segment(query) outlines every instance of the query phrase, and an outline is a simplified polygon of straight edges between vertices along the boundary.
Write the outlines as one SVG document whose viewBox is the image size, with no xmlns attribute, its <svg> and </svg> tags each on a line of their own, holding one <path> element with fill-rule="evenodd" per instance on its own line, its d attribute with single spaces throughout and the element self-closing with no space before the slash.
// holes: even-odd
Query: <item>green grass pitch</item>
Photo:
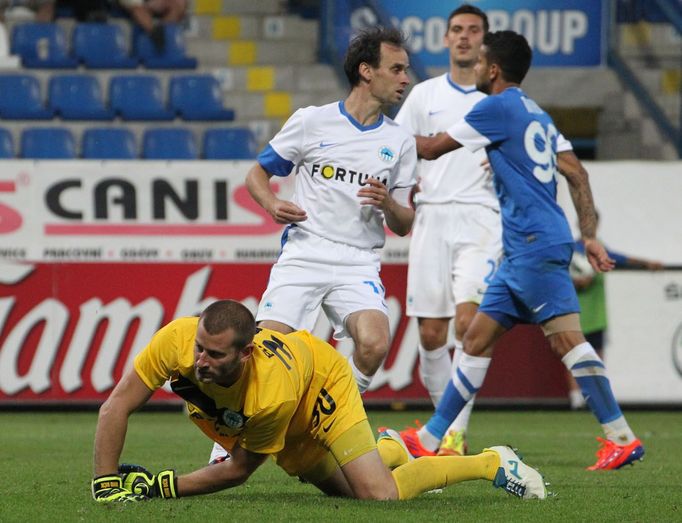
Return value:
<svg viewBox="0 0 682 523">
<path fill-rule="evenodd" d="M 485 480 L 457 484 L 438 494 L 427 494 L 407 502 L 367 502 L 330 498 L 288 476 L 269 461 L 241 487 L 205 496 L 119 505 L 100 505 L 91 500 L 90 489 L 95 413 L 52 412 L 0 412 L 0 522 L 65 522 L 132 521 L 157 522 L 174 521 L 229 522 L 262 521 L 270 523 L 279 521 L 388 522 L 548 522 L 559 521 L 594 522 L 682 522 L 682 468 L 679 461 L 682 448 L 682 416 L 675 412 L 633 411 L 627 413 L 629 422 L 647 446 L 644 461 L 617 471 L 589 472 L 584 468 L 593 463 L 600 428 L 590 414 L 559 411 L 475 411 L 468 440 L 474 453 L 489 445 L 510 444 L 520 449 L 527 463 L 540 469 L 555 495 L 544 501 L 522 501 L 494 488 Z M 205 464 L 212 444 L 179 412 L 134 414 L 131 420 L 122 460 L 144 465 L 151 470 L 174 468 L 182 474 Z M 368 412 L 373 427 L 384 425 L 401 428 L 417 419 L 427 420 L 429 412 Z"/>
</svg>

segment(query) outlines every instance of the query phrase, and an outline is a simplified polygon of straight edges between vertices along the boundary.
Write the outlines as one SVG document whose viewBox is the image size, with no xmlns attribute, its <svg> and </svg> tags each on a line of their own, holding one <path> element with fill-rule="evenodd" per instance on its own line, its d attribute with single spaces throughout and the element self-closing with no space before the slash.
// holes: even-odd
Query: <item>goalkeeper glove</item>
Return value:
<svg viewBox="0 0 682 523">
<path fill-rule="evenodd" d="M 93 497 L 96 501 L 101 503 L 116 502 L 140 501 L 146 498 L 138 494 L 134 494 L 129 490 L 123 488 L 122 479 L 117 475 L 107 475 L 94 478 L 91 485 Z"/>
<path fill-rule="evenodd" d="M 119 472 L 123 477 L 123 488 L 128 490 L 135 494 L 141 495 L 147 498 L 159 497 L 164 498 L 177 498 L 177 480 L 174 470 L 164 470 L 154 475 L 140 465 L 128 464 L 121 464 L 119 467 Z"/>
</svg>

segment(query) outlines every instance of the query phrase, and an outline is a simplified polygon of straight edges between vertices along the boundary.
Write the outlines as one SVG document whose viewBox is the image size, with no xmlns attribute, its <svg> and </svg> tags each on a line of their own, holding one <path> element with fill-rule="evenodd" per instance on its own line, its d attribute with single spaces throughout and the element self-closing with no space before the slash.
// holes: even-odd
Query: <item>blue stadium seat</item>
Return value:
<svg viewBox="0 0 682 523">
<path fill-rule="evenodd" d="M 134 29 L 133 44 L 134 54 L 139 57 L 146 67 L 152 69 L 193 69 L 197 67 L 197 59 L 186 56 L 186 52 L 182 25 L 175 24 L 165 24 L 165 48 L 162 54 L 158 51 L 147 34 L 137 27 Z"/>
<path fill-rule="evenodd" d="M 112 120 L 114 115 L 110 108 L 105 107 L 101 88 L 96 77 L 89 75 L 63 75 L 51 77 L 49 83 L 49 103 L 57 115 L 68 120 Z"/>
<path fill-rule="evenodd" d="M 220 129 L 210 129 L 205 132 L 203 138 L 203 158 L 213 160 L 238 160 L 255 159 L 257 155 L 257 142 L 255 136 L 249 128 L 224 128 Z"/>
<path fill-rule="evenodd" d="M 153 128 L 146 130 L 143 136 L 143 143 L 142 158 L 147 159 L 170 160 L 192 160 L 198 158 L 198 151 L 196 141 L 193 134 L 189 129 L 181 128 Z"/>
<path fill-rule="evenodd" d="M 76 59 L 69 55 L 65 34 L 61 27 L 52 23 L 25 23 L 14 26 L 12 31 L 11 46 L 11 53 L 20 56 L 24 66 L 31 68 L 75 68 L 78 63 Z"/>
<path fill-rule="evenodd" d="M 234 111 L 223 107 L 219 82 L 212 75 L 187 75 L 173 77 L 170 82 L 169 106 L 186 120 L 221 120 L 226 121 L 234 119 Z"/>
<path fill-rule="evenodd" d="M 74 29 L 72 41 L 73 52 L 76 58 L 89 68 L 110 69 L 128 69 L 137 67 L 139 60 L 130 56 L 126 48 L 125 39 L 122 28 L 117 24 L 94 23 L 78 23 Z"/>
<path fill-rule="evenodd" d="M 14 145 L 12 135 L 8 129 L 0 128 L 0 158 L 5 159 L 9 159 L 14 158 Z"/>
<path fill-rule="evenodd" d="M 137 155 L 135 137 L 131 130 L 122 128 L 91 128 L 84 131 L 82 139 L 82 155 L 84 159 L 136 159 Z"/>
<path fill-rule="evenodd" d="M 28 128 L 23 131 L 21 136 L 20 151 L 21 158 L 38 159 L 72 159 L 76 158 L 76 147 L 74 138 L 70 130 L 63 128 L 51 127 L 53 128 Z"/>
<path fill-rule="evenodd" d="M 37 78 L 30 75 L 22 74 L 11 74 L 7 75 L 0 75 L 0 117 L 4 119 L 52 119 L 54 115 L 53 111 L 45 106 L 42 100 L 40 89 L 40 84 Z"/>
<path fill-rule="evenodd" d="M 174 113 L 165 107 L 161 82 L 156 76 L 146 75 L 123 75 L 111 77 L 109 85 L 110 108 L 124 120 L 174 120 Z"/>
</svg>

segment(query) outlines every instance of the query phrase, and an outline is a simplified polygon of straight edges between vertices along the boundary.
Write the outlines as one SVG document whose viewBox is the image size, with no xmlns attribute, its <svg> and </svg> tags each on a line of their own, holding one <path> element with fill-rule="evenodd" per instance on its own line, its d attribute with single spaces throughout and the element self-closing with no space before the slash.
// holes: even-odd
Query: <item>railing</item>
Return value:
<svg viewBox="0 0 682 523">
<path fill-rule="evenodd" d="M 656 101 L 654 96 L 637 76 L 636 72 L 619 53 L 618 48 L 619 43 L 617 27 L 618 23 L 617 19 L 619 14 L 616 10 L 620 9 L 628 11 L 625 15 L 630 17 L 631 21 L 647 19 L 668 23 L 676 29 L 678 35 L 682 36 L 682 0 L 628 0 L 624 2 L 613 1 L 612 29 L 608 54 L 608 63 L 623 82 L 627 86 L 638 101 L 657 126 L 663 135 L 669 137 L 676 149 L 678 157 L 682 159 L 682 93 L 678 93 L 679 113 L 676 123 L 673 117 L 667 115 L 665 111 Z M 680 59 L 680 69 L 682 72 L 682 59 Z"/>
</svg>

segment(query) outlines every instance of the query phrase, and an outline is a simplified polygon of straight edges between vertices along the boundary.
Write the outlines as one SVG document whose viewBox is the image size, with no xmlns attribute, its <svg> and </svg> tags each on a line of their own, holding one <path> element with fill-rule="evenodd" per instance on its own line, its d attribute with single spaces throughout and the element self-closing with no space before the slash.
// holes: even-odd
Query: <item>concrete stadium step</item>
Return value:
<svg viewBox="0 0 682 523">
<path fill-rule="evenodd" d="M 262 118 L 274 119 L 279 118 L 281 122 L 290 116 L 296 109 L 312 105 L 321 105 L 341 98 L 332 97 L 323 99 L 319 93 L 310 93 L 296 92 L 292 93 L 281 91 L 263 92 L 265 93 L 236 91 L 236 92 L 227 93 L 224 99 L 227 106 L 235 109 L 237 121 Z"/>
<path fill-rule="evenodd" d="M 214 68 L 208 70 L 219 79 L 224 90 L 229 91 L 242 91 L 261 92 L 275 90 L 283 90 L 303 92 L 331 93 L 335 96 L 343 90 L 333 68 L 325 64 L 303 64 L 305 65 L 249 66 Z"/>
<path fill-rule="evenodd" d="M 654 55 L 660 58 L 667 57 L 675 58 L 679 59 L 682 55 L 682 38 L 677 33 L 674 27 L 670 24 L 652 23 L 641 22 L 636 24 L 620 24 L 617 30 L 619 37 L 619 48 L 621 53 L 625 56 L 645 56 Z"/>
<path fill-rule="evenodd" d="M 202 66 L 224 66 L 288 64 L 311 64 L 317 62 L 317 47 L 305 42 L 279 41 L 256 41 L 252 40 L 222 41 L 190 40 L 187 44 L 187 53 L 197 58 Z"/>
<path fill-rule="evenodd" d="M 252 39 L 277 40 L 291 40 L 304 41 L 316 44 L 318 37 L 318 25 L 316 21 L 303 19 L 299 17 L 287 15 L 268 15 L 264 16 L 250 15 L 236 15 L 222 16 L 195 15 L 190 18 L 189 29 L 187 34 L 188 38 L 196 37 L 205 41 L 207 37 L 217 40 Z"/>
<path fill-rule="evenodd" d="M 228 15 L 257 14 L 282 14 L 286 9 L 286 2 L 281 0 L 190 0 L 188 12 L 200 15 L 219 15 L 224 14 Z"/>
</svg>

